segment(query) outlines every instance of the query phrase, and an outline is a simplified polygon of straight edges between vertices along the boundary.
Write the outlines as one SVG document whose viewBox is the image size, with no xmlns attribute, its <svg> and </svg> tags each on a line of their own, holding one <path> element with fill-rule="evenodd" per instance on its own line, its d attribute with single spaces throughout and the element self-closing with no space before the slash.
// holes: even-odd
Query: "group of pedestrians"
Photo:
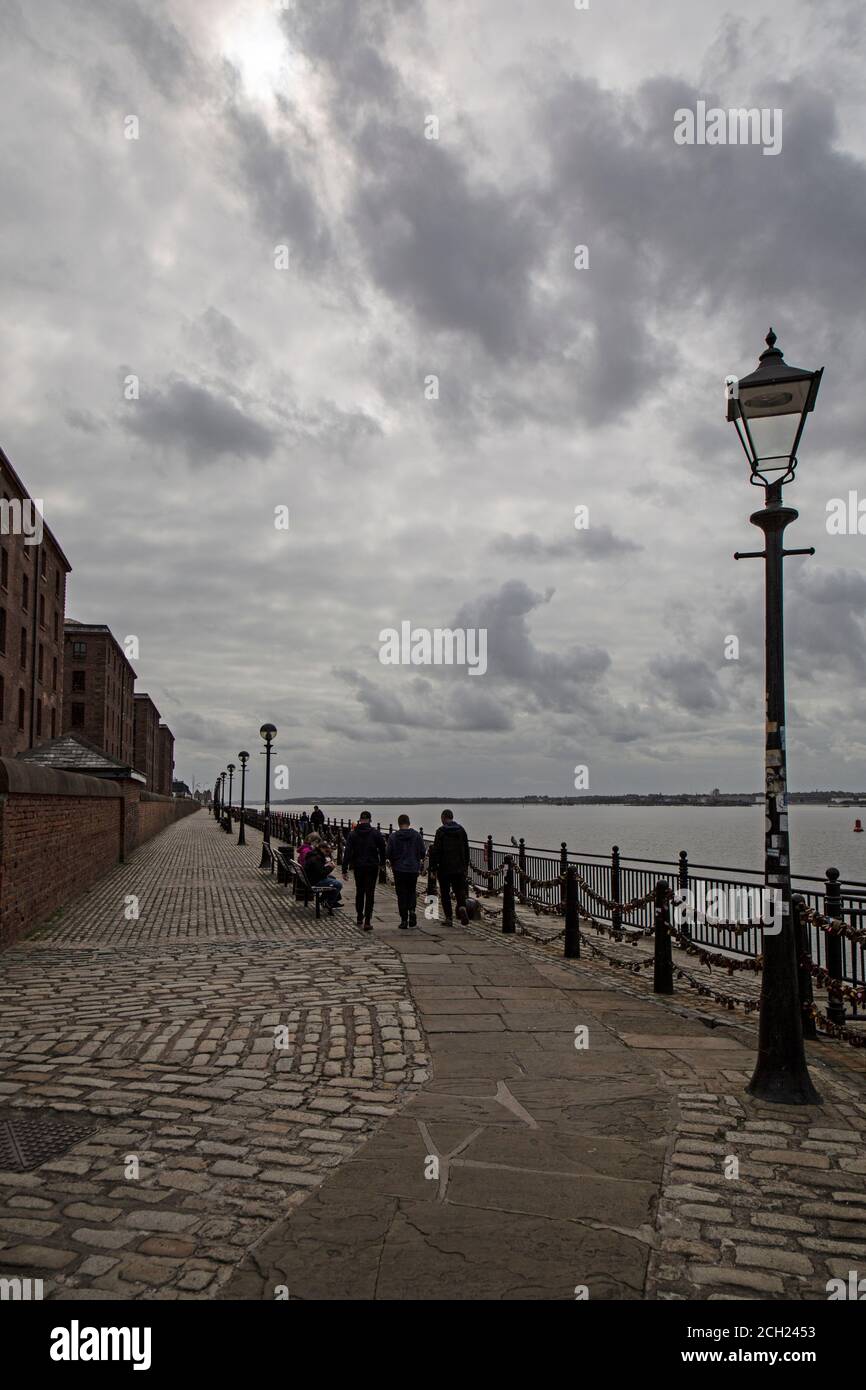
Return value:
<svg viewBox="0 0 866 1390">
<path fill-rule="evenodd" d="M 452 810 L 443 810 L 439 827 L 429 851 L 421 834 L 411 826 L 410 817 L 405 813 L 398 816 L 398 828 L 386 838 L 373 826 L 371 812 L 364 810 L 346 839 L 341 862 L 342 876 L 345 881 L 350 870 L 354 877 L 356 921 L 359 928 L 371 932 L 376 888 L 381 870 L 390 862 L 395 884 L 401 929 L 417 927 L 417 883 L 426 859 L 438 882 L 444 919 L 447 924 L 453 923 L 452 892 L 456 905 L 457 918 L 465 925 L 470 919 L 467 907 L 470 857 L 468 837 L 464 828 L 456 822 Z M 316 806 L 309 821 L 312 826 L 317 811 L 321 819 L 305 836 L 298 860 L 311 884 L 325 884 L 331 891 L 330 903 L 339 906 L 342 885 L 333 872 L 336 867 L 328 857 L 320 829 L 324 824 L 325 817 Z"/>
</svg>

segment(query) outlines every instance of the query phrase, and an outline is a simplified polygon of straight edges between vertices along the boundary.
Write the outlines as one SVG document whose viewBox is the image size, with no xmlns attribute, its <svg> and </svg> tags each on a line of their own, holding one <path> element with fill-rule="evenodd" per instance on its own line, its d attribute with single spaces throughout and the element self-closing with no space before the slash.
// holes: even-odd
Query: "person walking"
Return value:
<svg viewBox="0 0 866 1390">
<path fill-rule="evenodd" d="M 387 842 L 386 853 L 392 868 L 400 917 L 399 927 L 403 929 L 416 927 L 417 880 L 426 855 L 426 844 L 419 832 L 411 827 L 410 817 L 402 813 L 398 818 L 398 830 L 390 835 Z"/>
<path fill-rule="evenodd" d="M 379 869 L 386 864 L 386 845 L 381 833 L 372 827 L 372 819 L 370 811 L 363 811 L 360 815 L 357 825 L 351 830 L 346 840 L 342 861 L 343 878 L 347 877 L 350 867 L 353 872 L 356 889 L 356 907 L 357 925 L 367 931 L 372 930 L 372 916 Z"/>
<path fill-rule="evenodd" d="M 310 820 L 307 811 L 303 810 L 299 818 L 299 823 L 302 834 L 305 838 L 310 829 Z"/>
<path fill-rule="evenodd" d="M 453 890 L 457 905 L 457 915 L 462 924 L 468 924 L 468 915 L 466 906 L 470 857 L 468 837 L 464 828 L 454 820 L 453 812 L 447 808 L 441 812 L 441 824 L 435 835 L 430 854 L 430 867 L 436 873 L 446 923 L 452 924 L 451 890 Z"/>
<path fill-rule="evenodd" d="M 314 805 L 313 811 L 310 816 L 310 823 L 313 830 L 321 832 L 325 824 L 325 816 L 318 805 Z"/>
</svg>

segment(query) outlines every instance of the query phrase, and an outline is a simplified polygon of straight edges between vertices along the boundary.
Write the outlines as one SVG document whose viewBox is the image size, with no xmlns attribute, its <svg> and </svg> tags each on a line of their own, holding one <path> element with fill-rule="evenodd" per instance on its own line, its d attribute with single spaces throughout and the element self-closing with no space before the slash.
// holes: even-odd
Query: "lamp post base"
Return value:
<svg viewBox="0 0 866 1390">
<path fill-rule="evenodd" d="M 771 1059 L 764 1060 L 759 1058 L 754 1074 L 746 1089 L 747 1093 L 760 1100 L 771 1103 L 789 1105 L 822 1105 L 821 1096 L 816 1090 L 805 1067 L 793 1072 L 786 1071 Z"/>
</svg>

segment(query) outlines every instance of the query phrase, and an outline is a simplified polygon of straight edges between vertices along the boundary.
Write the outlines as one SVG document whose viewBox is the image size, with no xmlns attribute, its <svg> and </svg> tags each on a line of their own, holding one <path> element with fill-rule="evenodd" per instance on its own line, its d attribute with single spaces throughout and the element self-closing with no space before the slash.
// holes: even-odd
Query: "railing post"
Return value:
<svg viewBox="0 0 866 1390">
<path fill-rule="evenodd" d="M 514 871 L 511 857 L 507 855 L 505 862 L 507 866 L 503 886 L 502 921 L 502 933 L 507 934 L 514 934 L 516 927 L 514 892 Z"/>
<path fill-rule="evenodd" d="M 525 904 L 526 900 L 526 895 L 523 888 L 526 872 L 526 859 L 525 842 L 524 837 L 520 837 L 518 851 L 518 863 L 520 871 L 520 878 L 518 888 L 519 898 L 520 904 Z"/>
<path fill-rule="evenodd" d="M 568 866 L 567 844 L 563 841 L 560 848 L 560 867 L 559 902 L 560 907 L 564 913 L 566 901 L 566 883 L 562 877 L 567 874 Z"/>
<path fill-rule="evenodd" d="M 580 957 L 579 916 L 578 918 L 576 881 L 575 876 L 576 870 L 572 866 L 566 868 L 566 876 L 564 957 L 572 959 Z"/>
<path fill-rule="evenodd" d="M 689 869 L 687 852 L 682 849 L 679 853 L 679 862 L 678 885 L 682 891 L 688 891 L 689 883 Z M 690 913 L 686 912 L 681 918 L 679 929 L 682 936 L 690 939 Z"/>
<path fill-rule="evenodd" d="M 670 995 L 674 993 L 673 982 L 671 937 L 670 939 L 669 885 L 664 879 L 656 882 L 655 892 L 654 985 L 654 993 Z"/>
<path fill-rule="evenodd" d="M 802 1034 L 804 1039 L 815 1039 L 817 1035 L 816 1023 L 810 1011 L 813 1004 L 813 985 L 809 962 L 810 953 L 807 926 L 804 919 L 805 900 L 802 894 L 793 894 L 792 899 L 792 910 L 794 921 L 794 936 L 798 975 L 798 991 L 802 1014 Z"/>
<path fill-rule="evenodd" d="M 622 901 L 621 892 L 621 880 L 620 853 L 618 845 L 613 845 L 611 853 L 611 900 L 619 905 Z M 613 909 L 611 919 L 613 928 L 619 930 L 622 926 L 622 917 L 618 909 Z"/>
<path fill-rule="evenodd" d="M 492 871 L 493 863 L 493 840 L 492 835 L 488 835 L 486 839 L 484 855 L 486 867 L 488 871 Z M 488 880 L 488 886 L 490 886 L 490 880 Z"/>
<path fill-rule="evenodd" d="M 840 919 L 842 915 L 842 897 L 838 869 L 831 867 L 826 870 L 826 879 L 824 903 L 824 913 L 828 918 Z M 843 938 L 839 934 L 829 932 L 825 934 L 826 944 L 826 967 L 830 977 L 841 981 L 843 977 Z M 846 1017 L 844 1003 L 844 997 L 835 991 L 828 991 L 828 1018 L 837 1025 L 844 1025 Z"/>
<path fill-rule="evenodd" d="M 378 878 L 378 882 L 381 886 L 387 884 L 387 863 L 379 866 Z M 377 829 L 381 835 L 381 823 L 377 821 Z"/>
</svg>

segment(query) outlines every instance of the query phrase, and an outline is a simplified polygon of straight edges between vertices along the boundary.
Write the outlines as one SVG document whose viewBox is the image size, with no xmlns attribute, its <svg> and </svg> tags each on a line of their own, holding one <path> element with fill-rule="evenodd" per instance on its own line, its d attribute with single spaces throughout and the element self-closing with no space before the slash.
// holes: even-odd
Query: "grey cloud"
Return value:
<svg viewBox="0 0 866 1390">
<path fill-rule="evenodd" d="M 608 525 L 598 525 L 555 540 L 548 540 L 532 532 L 523 532 L 515 535 L 504 533 L 490 540 L 490 548 L 504 555 L 514 558 L 540 561 L 565 558 L 598 560 L 641 550 L 641 546 L 627 538 L 616 536 Z"/>
<path fill-rule="evenodd" d="M 191 344 L 212 356 L 222 371 L 234 375 L 249 368 L 255 362 L 257 355 L 255 345 L 249 337 L 239 329 L 230 317 L 212 305 L 189 327 L 188 334 Z"/>
<path fill-rule="evenodd" d="M 591 697 L 592 687 L 609 669 L 612 660 L 607 652 L 598 647 L 572 648 L 563 652 L 550 652 L 539 649 L 532 640 L 527 619 L 529 614 L 552 599 L 553 589 L 543 594 L 532 591 L 522 580 L 510 580 L 497 590 L 463 604 L 451 626 L 487 628 L 488 671 L 491 677 L 514 683 L 525 693 L 529 691 L 539 707 L 547 709 L 569 709 Z"/>
<path fill-rule="evenodd" d="M 699 658 L 673 654 L 666 655 L 651 659 L 648 669 L 658 692 L 678 706 L 692 713 L 707 713 L 723 709 L 727 701 L 716 674 L 705 661 Z"/>
<path fill-rule="evenodd" d="M 297 261 L 314 269 L 320 268 L 332 250 L 330 232 L 312 187 L 313 158 L 305 165 L 300 147 L 307 143 L 288 125 L 282 139 L 276 139 L 258 114 L 235 103 L 230 107 L 226 119 L 235 141 L 237 179 L 252 201 L 264 237 L 261 253 L 263 266 L 273 262 L 274 247 L 285 243 L 290 249 L 290 271 L 273 271 L 274 275 L 291 273 Z"/>
<path fill-rule="evenodd" d="M 85 22 L 89 19 L 116 42 L 126 46 L 137 68 L 143 69 L 152 83 L 163 96 L 171 99 L 188 98 L 196 67 L 188 44 L 166 11 L 164 0 L 147 0 L 147 4 L 134 0 L 79 0 L 76 9 Z"/>
<path fill-rule="evenodd" d="M 89 434 L 97 434 L 102 427 L 100 421 L 89 411 L 70 407 L 64 411 L 63 417 L 71 428 Z"/>
<path fill-rule="evenodd" d="M 147 443 L 161 447 L 182 449 L 192 466 L 205 466 L 216 457 L 267 459 L 276 445 L 271 431 L 243 411 L 231 400 L 217 395 L 200 385 L 176 378 L 163 389 L 142 388 L 140 401 L 130 402 L 122 420 L 126 429 Z"/>
</svg>

